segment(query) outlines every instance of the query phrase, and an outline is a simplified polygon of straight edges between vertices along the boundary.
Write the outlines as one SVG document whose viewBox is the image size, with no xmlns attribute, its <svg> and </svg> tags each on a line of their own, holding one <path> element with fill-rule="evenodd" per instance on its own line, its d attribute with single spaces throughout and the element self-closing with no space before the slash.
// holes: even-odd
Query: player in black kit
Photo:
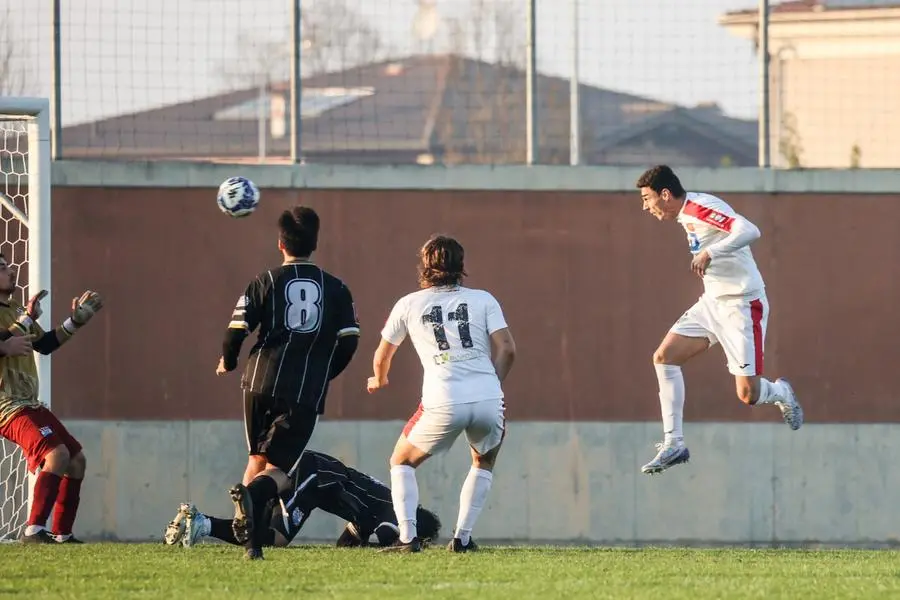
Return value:
<svg viewBox="0 0 900 600">
<path fill-rule="evenodd" d="M 262 558 L 262 541 L 254 538 L 254 522 L 260 522 L 267 503 L 289 488 L 300 458 L 324 409 L 329 382 L 340 374 L 350 362 L 358 344 L 359 326 L 351 294 L 345 283 L 309 261 L 317 246 L 320 218 L 312 208 L 296 207 L 280 215 L 278 247 L 283 255 L 282 266 L 263 272 L 252 280 L 237 302 L 223 344 L 223 353 L 216 372 L 220 375 L 236 369 L 243 340 L 258 327 L 258 339 L 251 349 L 242 377 L 245 428 L 250 457 L 244 483 L 235 485 L 229 492 L 235 506 L 234 537 L 246 546 L 248 559 Z"/>
<path fill-rule="evenodd" d="M 398 539 L 399 533 L 389 488 L 378 480 L 347 466 L 337 459 L 327 454 L 307 450 L 303 454 L 292 477 L 290 487 L 268 502 L 260 522 L 268 525 L 259 529 L 262 546 L 287 546 L 303 527 L 313 510 L 319 509 L 349 521 L 336 544 L 342 547 L 369 546 L 369 540 L 374 534 L 377 546 L 389 546 Z M 200 512 L 191 504 L 182 504 L 176 517 L 169 523 L 164 536 L 165 543 L 169 545 L 181 544 L 187 548 L 208 536 L 234 544 L 240 544 L 233 533 L 232 520 L 208 516 Z M 437 538 L 441 525 L 439 517 L 419 505 L 417 512 L 417 524 L 419 536 L 430 541 Z"/>
</svg>

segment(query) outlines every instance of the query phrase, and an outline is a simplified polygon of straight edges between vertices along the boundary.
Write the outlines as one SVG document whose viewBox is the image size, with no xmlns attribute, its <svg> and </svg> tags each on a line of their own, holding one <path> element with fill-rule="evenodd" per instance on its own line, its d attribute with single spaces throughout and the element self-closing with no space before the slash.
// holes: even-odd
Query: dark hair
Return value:
<svg viewBox="0 0 900 600">
<path fill-rule="evenodd" d="M 648 187 L 658 194 L 664 189 L 668 189 L 672 195 L 679 199 L 685 196 L 686 192 L 678 178 L 670 167 L 666 165 L 657 165 L 644 172 L 636 182 L 636 188 Z"/>
<path fill-rule="evenodd" d="M 433 541 L 438 537 L 441 527 L 441 522 L 438 516 L 434 513 L 426 509 L 419 505 L 416 512 L 416 527 L 418 536 L 423 540 Z"/>
<path fill-rule="evenodd" d="M 308 257 L 316 250 L 320 224 L 319 217 L 311 207 L 297 206 L 290 210 L 285 210 L 278 219 L 279 233 L 279 238 L 289 256 L 298 257 Z"/>
<path fill-rule="evenodd" d="M 423 288 L 455 285 L 459 285 L 467 274 L 464 269 L 464 250 L 461 244 L 452 237 L 440 235 L 431 237 L 419 251 L 419 285 Z"/>
</svg>

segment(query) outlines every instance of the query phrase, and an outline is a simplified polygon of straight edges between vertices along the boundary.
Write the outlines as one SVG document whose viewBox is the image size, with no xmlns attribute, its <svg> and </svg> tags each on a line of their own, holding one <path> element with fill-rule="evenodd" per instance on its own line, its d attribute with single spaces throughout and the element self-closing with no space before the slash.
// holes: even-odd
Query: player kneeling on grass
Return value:
<svg viewBox="0 0 900 600">
<path fill-rule="evenodd" d="M 645 473 L 658 473 L 689 460 L 690 454 L 683 441 L 682 428 L 685 387 L 682 372 L 683 365 L 715 344 L 720 342 L 726 357 L 729 371 L 734 375 L 737 397 L 750 406 L 773 405 L 779 408 L 784 422 L 794 431 L 803 425 L 803 412 L 790 384 L 784 378 L 771 381 L 762 377 L 765 336 L 769 310 L 764 283 L 749 246 L 760 237 L 759 229 L 718 197 L 707 194 L 686 192 L 678 178 L 669 166 L 660 165 L 647 170 L 635 183 L 641 194 L 643 209 L 661 221 L 677 221 L 685 230 L 692 255 L 691 271 L 702 278 L 704 291 L 696 303 L 683 314 L 671 328 L 652 357 L 659 384 L 659 395 L 665 436 L 656 456 L 641 469 Z"/>
<path fill-rule="evenodd" d="M 399 532 L 393 508 L 390 489 L 382 483 L 363 473 L 347 466 L 337 459 L 324 453 L 306 450 L 303 454 L 292 477 L 291 486 L 266 505 L 261 522 L 269 525 L 261 532 L 260 539 L 263 546 L 287 546 L 301 530 L 312 512 L 319 509 L 347 520 L 347 524 L 336 544 L 341 547 L 367 546 L 372 535 L 376 536 L 378 546 L 387 546 L 396 542 Z M 204 537 L 209 536 L 236 545 L 242 545 L 236 538 L 233 531 L 233 520 L 211 517 L 199 512 L 192 504 L 182 504 L 176 517 L 169 523 L 164 536 L 165 543 L 169 545 L 181 544 L 185 547 L 191 547 Z M 416 513 L 420 536 L 425 539 L 434 539 L 438 536 L 441 524 L 436 514 L 419 506 Z"/>
<path fill-rule="evenodd" d="M 470 533 L 486 501 L 492 482 L 492 471 L 505 433 L 504 396 L 501 383 L 510 371 L 515 355 L 515 344 L 497 300 L 486 291 L 463 287 L 464 251 L 459 242 L 449 237 L 437 236 L 428 240 L 420 251 L 420 290 L 401 298 L 394 307 L 382 331 L 382 339 L 373 359 L 374 375 L 368 379 L 367 389 L 372 393 L 388 385 L 388 375 L 392 359 L 399 346 L 408 334 L 420 358 L 424 372 L 421 405 L 403 430 L 390 459 L 392 496 L 401 538 L 385 551 L 418 552 L 422 546 L 416 515 L 419 493 L 414 470 L 431 456 L 449 449 L 461 432 L 465 432 L 471 448 L 473 463 L 461 490 L 459 513 L 456 529 L 448 549 L 455 552 L 477 550 Z"/>
<path fill-rule="evenodd" d="M 30 341 L 32 349 L 42 354 L 50 354 L 67 341 L 102 308 L 100 295 L 90 291 L 73 300 L 71 316 L 59 327 L 50 332 L 44 332 L 36 322 L 41 314 L 40 300 L 48 293 L 42 290 L 23 307 L 11 298 L 16 288 L 16 272 L 0 253 L 0 340 L 11 346 L 15 343 L 14 351 L 0 358 L 0 435 L 22 448 L 30 472 L 41 469 L 35 481 L 31 509 L 21 541 L 27 543 L 81 543 L 71 535 L 80 499 L 80 489 L 86 465 L 81 445 L 68 431 L 51 411 L 38 401 L 39 382 L 36 363 L 32 351 L 21 352 L 21 343 Z M 53 514 L 53 535 L 45 529 L 52 510 Z"/>
</svg>

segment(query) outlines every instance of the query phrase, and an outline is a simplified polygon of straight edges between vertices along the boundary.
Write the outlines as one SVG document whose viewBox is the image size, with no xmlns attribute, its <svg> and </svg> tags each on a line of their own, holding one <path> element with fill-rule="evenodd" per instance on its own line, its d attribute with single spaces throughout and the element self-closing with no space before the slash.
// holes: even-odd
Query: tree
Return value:
<svg viewBox="0 0 900 600">
<path fill-rule="evenodd" d="M 323 72 L 343 70 L 385 58 L 390 53 L 380 34 L 365 18 L 343 0 L 310 0 L 302 6 L 301 33 L 301 73 L 303 77 L 309 77 Z M 249 34 L 242 34 L 238 39 L 239 55 L 222 68 L 224 77 L 235 87 L 267 86 L 272 83 L 289 80 L 291 57 L 293 48 L 289 26 L 285 26 L 279 35 L 263 38 Z"/>
<path fill-rule="evenodd" d="M 29 88 L 27 75 L 24 65 L 26 54 L 13 38 L 14 25 L 11 15 L 11 9 L 7 8 L 0 16 L 0 95 L 15 96 L 25 95 Z"/>
<path fill-rule="evenodd" d="M 861 149 L 858 144 L 854 144 L 851 150 L 850 165 L 850 169 L 856 169 L 860 168 L 861 164 Z"/>
<path fill-rule="evenodd" d="M 447 91 L 437 119 L 436 136 L 444 151 L 443 163 L 450 164 L 467 162 L 485 164 L 524 163 L 527 154 L 526 125 L 526 29 L 520 12 L 521 4 L 506 0 L 471 0 L 463 17 L 452 18 L 447 21 L 449 53 L 444 86 Z M 538 139 L 540 163 L 567 164 L 569 159 L 569 81 L 542 77 L 537 102 L 539 108 Z M 582 150 L 587 156 L 592 136 L 589 127 L 582 123 Z"/>
<path fill-rule="evenodd" d="M 779 152 L 787 163 L 787 169 L 797 169 L 802 167 L 801 158 L 803 152 L 801 139 L 797 127 L 797 119 L 793 113 L 787 112 L 783 115 L 782 128 L 784 135 L 779 141 Z"/>
</svg>

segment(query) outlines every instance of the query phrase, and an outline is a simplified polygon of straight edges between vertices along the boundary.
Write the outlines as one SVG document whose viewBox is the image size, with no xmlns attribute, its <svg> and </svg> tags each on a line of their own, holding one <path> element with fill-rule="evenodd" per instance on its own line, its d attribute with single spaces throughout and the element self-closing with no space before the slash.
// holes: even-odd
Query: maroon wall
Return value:
<svg viewBox="0 0 900 600">
<path fill-rule="evenodd" d="M 489 288 L 502 303 L 521 353 L 506 386 L 509 417 L 521 420 L 657 420 L 659 412 L 651 354 L 669 326 L 701 293 L 701 283 L 689 271 L 690 255 L 679 225 L 659 222 L 641 212 L 638 194 L 328 190 L 310 191 L 264 190 L 260 209 L 248 219 L 232 220 L 216 210 L 213 189 L 58 188 L 53 189 L 53 319 L 64 317 L 68 299 L 88 287 L 104 293 L 108 308 L 54 358 L 54 406 L 63 417 L 106 419 L 204 419 L 240 417 L 237 374 L 217 379 L 213 372 L 233 304 L 251 276 L 278 262 L 274 222 L 281 209 L 300 202 L 316 207 L 323 221 L 317 261 L 347 282 L 354 294 L 364 331 L 358 355 L 329 394 L 327 417 L 345 419 L 405 418 L 417 404 L 421 375 L 412 347 L 401 348 L 388 391 L 369 397 L 364 389 L 379 331 L 394 300 L 415 287 L 415 252 L 428 235 L 439 230 L 457 236 L 466 247 L 470 286 Z M 753 249 L 767 283 L 771 310 L 765 366 L 768 376 L 788 375 L 805 404 L 809 422 L 900 421 L 900 406 L 891 382 L 897 359 L 893 335 L 900 330 L 898 275 L 900 268 L 900 202 L 885 196 L 735 194 L 724 197 L 764 232 Z M 685 417 L 693 421 L 772 420 L 771 411 L 751 412 L 736 400 L 720 348 L 715 348 L 685 369 L 688 395 Z"/>
</svg>

